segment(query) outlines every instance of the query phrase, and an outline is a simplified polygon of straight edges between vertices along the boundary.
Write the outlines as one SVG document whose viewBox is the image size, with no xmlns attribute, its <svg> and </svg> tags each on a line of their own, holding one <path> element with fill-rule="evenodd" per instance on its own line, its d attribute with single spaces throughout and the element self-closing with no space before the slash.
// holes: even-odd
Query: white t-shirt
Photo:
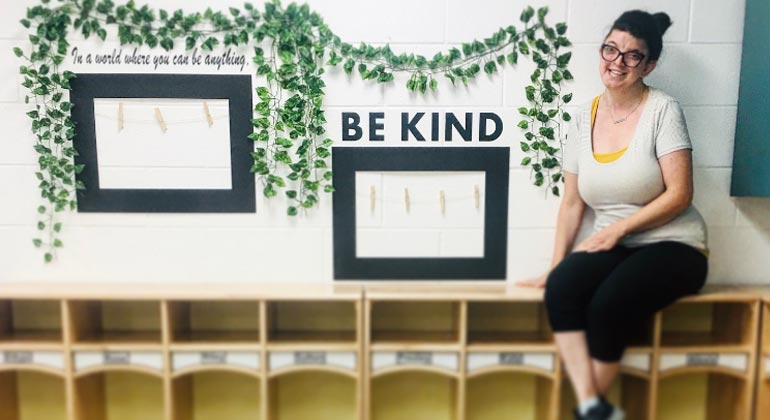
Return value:
<svg viewBox="0 0 770 420">
<path fill-rule="evenodd" d="M 599 163 L 593 156 L 591 136 L 591 102 L 581 106 L 569 129 L 563 152 L 563 169 L 578 175 L 578 189 L 581 197 L 596 213 L 594 232 L 598 231 L 614 222 L 626 218 L 656 198 L 666 190 L 658 159 L 666 154 L 686 148 L 692 150 L 692 146 L 681 107 L 675 99 L 659 89 L 650 88 L 647 101 L 643 108 L 635 133 L 626 151 L 617 159 L 608 163 Z M 631 233 L 622 238 L 619 243 L 626 246 L 638 246 L 668 240 L 681 242 L 707 252 L 707 232 L 704 220 L 693 205 L 663 226 Z"/>
</svg>

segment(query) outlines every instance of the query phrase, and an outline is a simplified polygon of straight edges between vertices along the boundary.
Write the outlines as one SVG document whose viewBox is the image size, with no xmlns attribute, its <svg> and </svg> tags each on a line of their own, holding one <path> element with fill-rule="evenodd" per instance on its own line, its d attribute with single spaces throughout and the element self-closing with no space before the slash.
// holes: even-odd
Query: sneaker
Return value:
<svg viewBox="0 0 770 420">
<path fill-rule="evenodd" d="M 614 406 L 610 403 L 603 396 L 599 396 L 600 402 L 599 406 L 603 407 L 603 411 L 609 414 L 603 419 L 610 420 L 625 420 L 625 414 L 621 408 Z"/>
<path fill-rule="evenodd" d="M 575 407 L 574 412 L 575 420 L 607 420 L 611 412 L 612 406 L 609 409 L 600 402 L 597 404 L 591 407 L 585 415 L 581 414 L 579 409 Z"/>
<path fill-rule="evenodd" d="M 624 420 L 625 416 L 623 411 L 619 408 L 614 406 L 603 397 L 599 397 L 600 403 L 590 408 L 585 415 L 581 415 L 578 409 L 574 409 L 575 420 Z"/>
</svg>

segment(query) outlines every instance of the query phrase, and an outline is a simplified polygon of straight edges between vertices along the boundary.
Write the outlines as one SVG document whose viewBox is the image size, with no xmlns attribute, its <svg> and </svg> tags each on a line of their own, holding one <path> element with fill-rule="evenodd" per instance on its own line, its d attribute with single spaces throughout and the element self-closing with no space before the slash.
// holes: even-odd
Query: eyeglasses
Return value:
<svg viewBox="0 0 770 420">
<path fill-rule="evenodd" d="M 603 60 L 610 62 L 615 61 L 620 55 L 622 58 L 621 60 L 624 66 L 629 67 L 638 67 L 641 62 L 643 61 L 646 56 L 634 50 L 630 51 L 622 52 L 617 48 L 611 45 L 606 44 L 602 44 L 600 48 L 600 53 Z"/>
</svg>

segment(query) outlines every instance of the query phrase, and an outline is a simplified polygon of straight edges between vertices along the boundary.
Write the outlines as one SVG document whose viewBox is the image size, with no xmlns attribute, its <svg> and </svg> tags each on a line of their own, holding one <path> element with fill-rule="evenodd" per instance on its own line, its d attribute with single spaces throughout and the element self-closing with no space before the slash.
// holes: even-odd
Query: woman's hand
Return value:
<svg viewBox="0 0 770 420">
<path fill-rule="evenodd" d="M 620 223 L 616 222 L 602 229 L 581 242 L 574 250 L 573 252 L 585 251 L 588 252 L 595 252 L 608 250 L 614 247 L 625 234 L 625 229 Z"/>
<path fill-rule="evenodd" d="M 517 286 L 526 287 L 540 288 L 544 288 L 548 277 L 548 273 L 541 274 L 543 275 L 523 280 L 516 281 L 513 283 Z"/>
</svg>

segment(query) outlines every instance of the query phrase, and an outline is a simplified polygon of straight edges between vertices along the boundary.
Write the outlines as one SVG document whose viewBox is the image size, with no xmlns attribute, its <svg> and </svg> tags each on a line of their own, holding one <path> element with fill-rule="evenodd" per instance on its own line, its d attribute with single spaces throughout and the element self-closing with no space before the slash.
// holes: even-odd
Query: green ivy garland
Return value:
<svg viewBox="0 0 770 420">
<path fill-rule="evenodd" d="M 234 46 L 252 43 L 267 46 L 254 48 L 255 73 L 267 83 L 255 89 L 258 99 L 252 121 L 255 131 L 248 137 L 256 143 L 251 171 L 259 176 L 265 197 L 274 197 L 282 187 L 290 202 L 287 215 L 296 215 L 299 208 L 311 208 L 319 201 L 319 191 L 334 192 L 330 162 L 332 140 L 324 137 L 326 120 L 323 112 L 324 83 L 322 77 L 327 66 L 341 65 L 347 74 L 358 73 L 362 79 L 385 83 L 393 81 L 395 71 L 412 74 L 405 86 L 409 91 L 423 93 L 437 90 L 439 74 L 448 78 L 453 85 L 466 84 L 483 71 L 490 76 L 505 64 L 516 65 L 520 54 L 530 57 L 537 66 L 525 91 L 531 107 L 518 108 L 522 118 L 518 125 L 525 133 L 519 147 L 528 155 L 520 163 L 533 169 L 535 186 L 546 186 L 554 195 L 559 195 L 559 181 L 563 182 L 558 155 L 561 121 L 570 121 L 570 116 L 562 107 L 571 100 L 571 94 L 561 94 L 561 82 L 573 78 L 567 67 L 572 53 L 559 53 L 560 49 L 572 45 L 565 36 L 566 25 L 560 22 L 553 27 L 546 25 L 547 8 L 525 8 L 519 17 L 525 28 L 520 31 L 513 26 L 502 28 L 483 41 L 475 40 L 429 58 L 419 55 L 393 52 L 389 46 L 377 47 L 364 43 L 356 47 L 343 41 L 330 30 L 318 13 L 312 12 L 307 4 L 282 6 L 278 0 L 267 1 L 262 12 L 247 2 L 242 9 L 230 7 L 229 13 L 207 11 L 186 14 L 182 11 L 153 10 L 147 4 L 139 8 L 133 0 L 118 6 L 111 0 L 41 0 L 41 5 L 29 8 L 21 24 L 30 30 L 31 51 L 14 48 L 15 54 L 27 61 L 20 70 L 29 93 L 24 100 L 35 107 L 26 114 L 31 118 L 39 167 L 36 174 L 45 204 L 37 207 L 41 218 L 37 226 L 41 233 L 47 231 L 47 239 L 34 238 L 35 247 L 46 247 L 45 261 L 50 262 L 63 242 L 55 236 L 62 229 L 54 214 L 76 207 L 76 191 L 87 188 L 74 177 L 84 169 L 72 159 L 79 154 L 73 146 L 74 124 L 69 115 L 73 105 L 64 98 L 74 74 L 60 69 L 70 46 L 67 37 L 71 26 L 87 38 L 94 35 L 105 41 L 109 25 L 116 26 L 121 45 L 145 45 L 170 50 L 182 39 L 187 50 L 198 47 L 209 52 L 219 45 Z"/>
</svg>

